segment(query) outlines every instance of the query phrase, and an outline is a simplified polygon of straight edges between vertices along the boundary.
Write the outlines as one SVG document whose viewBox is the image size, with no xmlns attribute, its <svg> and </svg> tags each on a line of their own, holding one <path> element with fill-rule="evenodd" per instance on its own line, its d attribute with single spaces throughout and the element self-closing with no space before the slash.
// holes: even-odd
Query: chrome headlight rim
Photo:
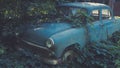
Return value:
<svg viewBox="0 0 120 68">
<path fill-rule="evenodd" d="M 46 42 L 46 46 L 49 48 L 53 47 L 54 45 L 54 40 L 51 38 L 49 38 Z"/>
</svg>

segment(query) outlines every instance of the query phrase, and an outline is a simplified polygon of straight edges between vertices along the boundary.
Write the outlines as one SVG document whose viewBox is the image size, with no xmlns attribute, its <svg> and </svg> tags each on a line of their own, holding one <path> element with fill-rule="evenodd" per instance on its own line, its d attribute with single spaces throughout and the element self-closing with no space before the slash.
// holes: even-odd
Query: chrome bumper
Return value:
<svg viewBox="0 0 120 68">
<path fill-rule="evenodd" d="M 62 63 L 61 60 L 62 59 L 56 59 L 46 58 L 42 58 L 42 62 L 47 63 L 45 64 L 56 65 Z"/>
</svg>

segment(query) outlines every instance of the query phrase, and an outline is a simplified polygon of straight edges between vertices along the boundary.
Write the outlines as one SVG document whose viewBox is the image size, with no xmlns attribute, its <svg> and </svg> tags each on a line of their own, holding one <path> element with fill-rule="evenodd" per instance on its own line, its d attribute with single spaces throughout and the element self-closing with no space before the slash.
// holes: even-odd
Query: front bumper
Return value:
<svg viewBox="0 0 120 68">
<path fill-rule="evenodd" d="M 22 42 L 26 44 L 21 47 L 23 47 L 32 49 L 33 52 L 38 54 L 42 57 L 40 57 L 42 62 L 48 64 L 52 65 L 56 65 L 61 63 L 61 60 L 57 58 L 56 57 L 53 51 L 46 47 L 41 46 L 30 42 L 25 40 L 21 39 Z"/>
<path fill-rule="evenodd" d="M 46 63 L 47 64 L 54 65 L 61 64 L 61 62 L 62 64 L 61 59 L 49 58 L 42 58 L 42 62 Z"/>
</svg>

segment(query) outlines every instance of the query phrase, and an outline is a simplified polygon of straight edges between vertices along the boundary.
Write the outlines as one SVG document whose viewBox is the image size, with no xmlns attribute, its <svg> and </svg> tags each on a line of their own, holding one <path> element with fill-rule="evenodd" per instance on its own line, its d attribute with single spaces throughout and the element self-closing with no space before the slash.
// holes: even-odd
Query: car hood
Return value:
<svg viewBox="0 0 120 68">
<path fill-rule="evenodd" d="M 28 41 L 31 42 L 41 45 L 45 45 L 45 41 L 51 36 L 56 33 L 58 33 L 65 30 L 70 29 L 72 26 L 70 24 L 66 23 L 43 23 L 45 24 L 41 24 L 40 27 L 35 28 L 31 29 L 28 29 L 22 33 L 20 38 Z"/>
</svg>

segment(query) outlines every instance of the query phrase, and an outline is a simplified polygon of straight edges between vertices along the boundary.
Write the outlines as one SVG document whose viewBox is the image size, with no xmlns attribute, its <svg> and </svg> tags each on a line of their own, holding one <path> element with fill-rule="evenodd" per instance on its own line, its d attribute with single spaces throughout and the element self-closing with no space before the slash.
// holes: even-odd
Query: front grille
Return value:
<svg viewBox="0 0 120 68">
<path fill-rule="evenodd" d="M 27 48 L 31 50 L 33 52 L 42 56 L 47 57 L 53 56 L 53 51 L 52 51 L 46 47 L 44 47 L 40 45 L 35 44 L 31 42 L 21 39 L 19 39 L 20 43 L 22 43 L 22 45 L 20 45 L 21 47 L 26 49 Z"/>
</svg>

